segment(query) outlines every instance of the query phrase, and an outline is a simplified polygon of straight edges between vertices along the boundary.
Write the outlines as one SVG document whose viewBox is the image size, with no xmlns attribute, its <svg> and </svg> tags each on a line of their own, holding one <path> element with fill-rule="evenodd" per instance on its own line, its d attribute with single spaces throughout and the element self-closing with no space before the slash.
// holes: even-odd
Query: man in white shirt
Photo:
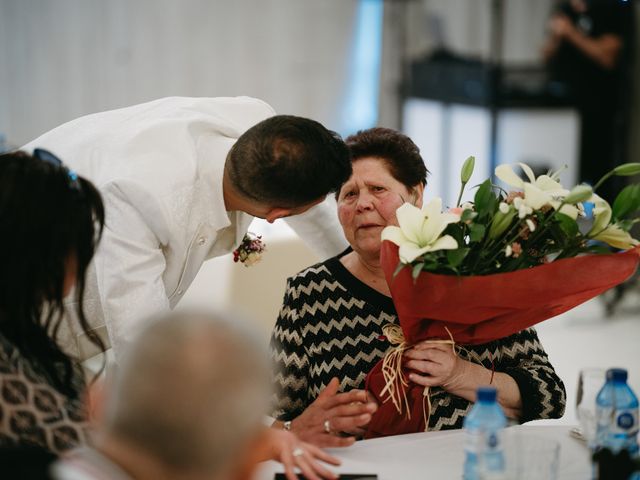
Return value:
<svg viewBox="0 0 640 480">
<path fill-rule="evenodd" d="M 315 447 L 299 440 L 292 433 L 265 427 L 261 419 L 270 398 L 267 354 L 258 340 L 238 321 L 226 314 L 175 313 L 157 319 L 124 352 L 119 366 L 107 383 L 103 402 L 95 401 L 93 411 L 97 419 L 93 445 L 65 453 L 60 461 L 53 466 L 52 473 L 55 480 L 175 480 L 245 480 L 250 478 L 258 462 L 271 459 L 283 462 L 289 479 L 296 479 L 292 468 L 299 467 L 308 479 L 336 478 L 318 459 L 338 465 L 338 460 Z"/>
<path fill-rule="evenodd" d="M 117 358 L 119 347 L 128 341 L 140 327 L 140 320 L 174 307 L 190 285 L 205 260 L 231 252 L 238 246 L 255 216 L 269 221 L 302 213 L 317 205 L 306 214 L 287 222 L 322 258 L 337 254 L 346 246 L 334 209 L 322 203 L 327 193 L 336 190 L 350 175 L 351 169 L 348 151 L 339 137 L 312 120 L 291 116 L 275 116 L 272 108 L 262 101 L 246 97 L 228 98 L 195 98 L 171 97 L 125 108 L 86 116 L 67 123 L 30 142 L 24 149 L 44 148 L 59 156 L 69 167 L 95 184 L 102 193 L 106 211 L 106 222 L 101 243 L 88 276 L 84 302 L 87 317 L 95 331 L 105 338 L 105 325 Z M 72 334 L 68 347 L 82 359 L 97 353 L 82 349 L 84 343 Z"/>
</svg>

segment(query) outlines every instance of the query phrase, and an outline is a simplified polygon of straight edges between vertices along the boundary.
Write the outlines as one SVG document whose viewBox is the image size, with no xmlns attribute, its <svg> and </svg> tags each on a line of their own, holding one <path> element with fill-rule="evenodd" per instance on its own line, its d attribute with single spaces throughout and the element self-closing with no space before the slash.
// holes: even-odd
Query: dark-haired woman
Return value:
<svg viewBox="0 0 640 480">
<path fill-rule="evenodd" d="M 272 415 L 279 420 L 275 425 L 293 431 L 303 440 L 323 446 L 344 446 L 364 432 L 376 408 L 362 390 L 366 375 L 391 346 L 381 329 L 387 323 L 397 324 L 397 316 L 380 263 L 381 231 L 388 225 L 396 225 L 395 211 L 405 201 L 421 207 L 426 180 L 427 171 L 417 146 L 405 135 L 390 129 L 372 128 L 347 138 L 346 142 L 351 152 L 353 174 L 337 193 L 338 216 L 350 248 L 338 256 L 310 267 L 289 279 L 282 309 L 272 335 L 272 353 L 278 368 L 275 376 L 276 408 Z M 431 386 L 431 409 L 428 430 L 461 428 L 463 420 L 475 400 L 476 386 L 492 382 L 498 388 L 498 399 L 508 415 L 522 422 L 539 418 L 555 418 L 563 415 L 566 389 L 550 364 L 533 328 L 500 340 L 482 345 L 469 346 L 457 356 L 438 346 L 417 345 L 405 354 L 406 366 L 414 371 L 409 378 L 414 384 Z M 350 439 L 344 438 L 343 433 L 350 433 Z M 494 362 L 495 378 L 491 371 Z"/>
<path fill-rule="evenodd" d="M 34 445 L 57 454 L 87 441 L 87 418 L 83 403 L 85 380 L 80 366 L 62 350 L 57 339 L 61 323 L 65 321 L 63 299 L 73 293 L 76 299 L 74 312 L 80 327 L 100 350 L 104 350 L 101 341 L 90 333 L 84 314 L 82 300 L 85 282 L 85 273 L 94 253 L 104 222 L 104 210 L 100 195 L 91 183 L 68 169 L 50 152 L 36 149 L 33 155 L 17 152 L 0 155 L 0 445 Z"/>
</svg>

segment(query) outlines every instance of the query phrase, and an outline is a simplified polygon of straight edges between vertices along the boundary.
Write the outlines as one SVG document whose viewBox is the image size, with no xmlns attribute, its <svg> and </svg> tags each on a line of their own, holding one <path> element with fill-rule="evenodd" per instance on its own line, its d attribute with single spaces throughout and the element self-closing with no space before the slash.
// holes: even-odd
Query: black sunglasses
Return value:
<svg viewBox="0 0 640 480">
<path fill-rule="evenodd" d="M 36 148 L 33 152 L 33 157 L 39 160 L 50 164 L 62 169 L 66 170 L 67 174 L 69 178 L 69 184 L 72 189 L 79 191 L 81 191 L 80 182 L 79 184 L 78 176 L 76 172 L 67 168 L 61 160 L 55 155 L 49 151 L 41 148 Z"/>
</svg>

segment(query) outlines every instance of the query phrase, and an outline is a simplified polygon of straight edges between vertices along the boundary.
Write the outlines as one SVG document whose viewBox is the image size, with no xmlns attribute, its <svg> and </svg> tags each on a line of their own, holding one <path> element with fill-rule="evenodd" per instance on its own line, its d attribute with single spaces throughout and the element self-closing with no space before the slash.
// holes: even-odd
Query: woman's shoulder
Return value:
<svg viewBox="0 0 640 480">
<path fill-rule="evenodd" d="M 348 290 L 337 271 L 337 266 L 340 256 L 336 256 L 305 268 L 287 279 L 287 285 L 285 295 L 285 303 L 291 303 L 296 304 L 300 307 L 305 304 L 314 304 L 317 302 L 324 302 L 328 300 L 336 301 L 348 294 Z"/>
<path fill-rule="evenodd" d="M 5 384 L 0 393 L 0 402 L 4 407 L 4 415 L 0 417 L 0 436 L 4 436 L 8 441 L 18 443 L 27 440 L 53 452 L 59 453 L 68 449 L 87 442 L 86 429 L 88 425 L 86 411 L 80 393 L 84 390 L 85 382 L 81 369 L 74 369 L 72 383 L 78 394 L 77 398 L 71 398 L 56 389 L 45 373 L 35 362 L 21 354 L 20 350 L 0 332 L 0 384 Z M 18 424 L 14 420 L 18 418 L 22 419 Z"/>
<path fill-rule="evenodd" d="M 340 263 L 340 258 L 346 251 L 336 256 L 314 264 L 303 269 L 287 279 L 287 283 L 290 287 L 293 286 L 305 285 L 314 282 L 325 280 L 335 280 L 335 265 Z"/>
</svg>

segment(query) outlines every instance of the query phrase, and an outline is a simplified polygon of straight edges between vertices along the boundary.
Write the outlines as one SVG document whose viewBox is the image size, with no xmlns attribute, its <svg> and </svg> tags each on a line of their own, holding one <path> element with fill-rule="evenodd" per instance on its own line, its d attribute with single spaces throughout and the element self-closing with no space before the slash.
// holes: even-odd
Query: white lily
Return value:
<svg viewBox="0 0 640 480">
<path fill-rule="evenodd" d="M 594 194 L 588 202 L 596 204 L 593 210 L 594 220 L 593 224 L 587 235 L 588 238 L 604 242 L 613 247 L 625 250 L 635 246 L 639 244 L 638 240 L 632 238 L 630 234 L 622 229 L 616 224 L 610 224 L 612 213 L 611 207 L 606 200 Z"/>
<path fill-rule="evenodd" d="M 565 204 L 560 208 L 562 199 L 569 194 L 569 190 L 566 189 L 556 180 L 555 175 L 542 175 L 536 178 L 531 168 L 527 165 L 523 163 L 518 163 L 530 182 L 523 181 L 514 171 L 511 165 L 504 164 L 496 167 L 495 173 L 498 178 L 509 185 L 523 190 L 525 198 L 516 205 L 516 199 L 514 199 L 514 206 L 519 210 L 519 218 L 523 218 L 532 213 L 533 210 L 538 210 L 545 205 L 549 205 L 556 210 L 559 208 L 560 212 L 576 220 L 579 213 L 579 209 L 573 205 Z"/>
<path fill-rule="evenodd" d="M 539 190 L 543 191 L 555 197 L 565 197 L 569 192 L 556 180 L 554 176 L 542 175 L 536 178 L 531 168 L 527 165 L 523 163 L 518 163 L 530 182 L 523 181 L 514 171 L 512 165 L 506 164 L 499 165 L 495 170 L 495 173 L 498 178 L 509 185 L 524 190 L 526 184 L 534 186 Z"/>
<path fill-rule="evenodd" d="M 452 213 L 442 213 L 442 202 L 440 198 L 434 198 L 422 210 L 407 202 L 397 209 L 396 215 L 399 226 L 387 226 L 382 233 L 382 240 L 389 240 L 399 246 L 399 256 L 402 263 L 410 263 L 425 253 L 441 250 L 450 250 L 458 248 L 456 240 L 449 235 L 441 236 L 447 225 L 460 221 L 460 216 Z"/>
</svg>

